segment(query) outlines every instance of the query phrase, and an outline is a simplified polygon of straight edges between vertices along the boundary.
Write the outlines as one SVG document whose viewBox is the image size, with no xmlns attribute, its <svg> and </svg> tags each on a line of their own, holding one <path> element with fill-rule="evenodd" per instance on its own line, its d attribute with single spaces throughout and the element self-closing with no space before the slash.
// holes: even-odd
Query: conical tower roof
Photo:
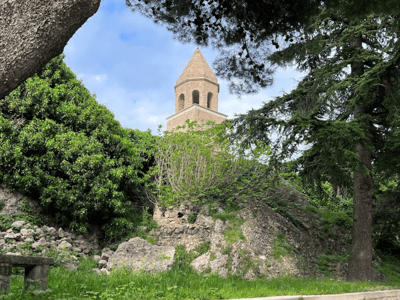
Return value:
<svg viewBox="0 0 400 300">
<path fill-rule="evenodd" d="M 189 79 L 200 78 L 205 78 L 218 84 L 218 80 L 210 67 L 204 58 L 200 50 L 196 49 L 191 59 L 178 79 L 176 83 L 177 85 L 180 83 L 185 81 Z"/>
</svg>

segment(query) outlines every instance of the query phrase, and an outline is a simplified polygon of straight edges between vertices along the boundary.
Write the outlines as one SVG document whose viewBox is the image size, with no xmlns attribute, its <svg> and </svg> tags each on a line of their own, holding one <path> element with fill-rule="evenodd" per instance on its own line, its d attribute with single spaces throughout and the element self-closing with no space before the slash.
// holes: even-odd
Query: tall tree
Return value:
<svg viewBox="0 0 400 300">
<path fill-rule="evenodd" d="M 25 80 L 41 70 L 51 59 L 61 54 L 66 44 L 73 35 L 93 14 L 97 12 L 101 0 L 24 0 L 14 1 L 6 0 L 0 2 L 0 99 L 2 99 L 21 84 Z"/>
<path fill-rule="evenodd" d="M 400 3 L 396 0 L 356 0 L 352 1 L 338 0 L 317 1 L 313 0 L 297 0 L 263 1 L 253 0 L 241 1 L 219 0 L 147 0 L 143 1 L 144 6 L 138 5 L 140 0 L 126 0 L 127 5 L 139 10 L 146 15 L 156 20 L 173 24 L 169 28 L 182 37 L 187 37 L 189 31 L 199 41 L 206 41 L 211 33 L 223 33 L 223 39 L 215 39 L 229 44 L 243 38 L 247 33 L 276 34 L 283 33 L 290 36 L 294 29 L 307 24 L 310 17 L 316 14 L 318 6 L 323 3 L 332 7 L 337 7 L 350 18 L 362 16 L 371 12 L 380 13 L 400 13 Z M 27 78 L 40 71 L 43 66 L 53 58 L 62 53 L 64 46 L 80 26 L 97 11 L 101 0 L 35 0 L 31 1 L 25 0 L 17 1 L 8 0 L 0 2 L 0 99 L 7 95 Z M 225 25 L 233 25 L 233 30 L 226 30 Z"/>
<path fill-rule="evenodd" d="M 298 69 L 308 73 L 293 91 L 266 104 L 260 109 L 251 111 L 247 114 L 238 116 L 232 123 L 238 128 L 233 138 L 242 138 L 244 146 L 260 140 L 267 144 L 273 144 L 269 137 L 272 129 L 280 129 L 280 137 L 273 147 L 273 154 L 277 162 L 293 154 L 301 143 L 307 143 L 309 147 L 296 162 L 300 176 L 304 179 L 304 183 L 313 186 L 316 181 L 318 188 L 326 175 L 339 185 L 352 188 L 354 204 L 352 242 L 348 276 L 348 280 L 372 280 L 372 164 L 388 178 L 395 173 L 400 164 L 399 117 L 397 111 L 399 104 L 400 81 L 398 43 L 398 33 L 399 24 L 396 17 L 368 17 L 361 21 L 352 21 L 337 16 L 325 9 L 310 28 L 306 28 L 295 37 L 296 41 L 284 49 L 269 55 L 268 60 L 272 65 L 286 66 L 295 63 Z M 218 73 L 232 75 L 231 69 L 226 67 L 233 64 L 230 54 L 217 60 Z M 282 113 L 288 120 L 279 119 Z M 354 173 L 354 179 L 350 177 L 350 172 Z"/>
</svg>

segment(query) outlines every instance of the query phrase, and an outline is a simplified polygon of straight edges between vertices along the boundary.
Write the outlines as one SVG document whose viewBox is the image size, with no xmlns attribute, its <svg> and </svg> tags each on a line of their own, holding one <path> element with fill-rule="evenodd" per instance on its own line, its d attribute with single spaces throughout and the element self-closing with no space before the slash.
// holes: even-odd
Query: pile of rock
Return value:
<svg viewBox="0 0 400 300">
<path fill-rule="evenodd" d="M 109 275 L 110 273 L 106 268 L 107 264 L 110 259 L 110 258 L 114 252 L 108 248 L 104 248 L 101 255 L 94 255 L 94 260 L 98 262 L 99 266 L 99 268 L 94 268 L 93 271 L 98 273 L 99 274 L 104 274 Z"/>
<path fill-rule="evenodd" d="M 194 269 L 200 272 L 209 272 L 218 274 L 223 277 L 232 274 L 238 275 L 246 279 L 254 279 L 258 277 L 272 278 L 289 275 L 294 277 L 319 276 L 315 271 L 319 265 L 319 258 L 328 248 L 335 255 L 344 255 L 348 250 L 350 245 L 347 241 L 350 231 L 331 223 L 331 230 L 336 234 L 336 238 L 329 237 L 326 232 L 320 230 L 322 222 L 321 218 L 312 212 L 303 211 L 295 207 L 286 208 L 301 221 L 302 226 L 297 227 L 289 220 L 261 201 L 253 201 L 244 205 L 235 215 L 241 221 L 234 223 L 228 220 L 223 221 L 210 217 L 206 208 L 196 214 L 196 218 L 193 223 L 188 221 L 194 213 L 190 206 L 171 207 L 164 210 L 155 206 L 153 218 L 158 223 L 158 229 L 149 232 L 156 238 L 158 245 L 168 246 L 185 245 L 187 251 L 191 251 L 205 242 L 210 242 L 209 250 L 194 259 L 191 264 Z M 332 275 L 341 280 L 346 279 L 347 265 L 339 261 L 329 265 Z M 374 280 L 381 281 L 388 279 L 374 268 Z M 238 237 L 233 241 L 228 242 L 227 237 L 232 234 Z M 290 197 L 290 201 L 300 204 L 307 203 Z M 374 255 L 374 263 L 380 264 L 379 256 Z M 285 249 L 278 252 L 283 254 L 276 255 L 276 249 Z"/>
<path fill-rule="evenodd" d="M 59 249 L 67 249 L 81 254 L 85 256 L 89 255 L 91 251 L 97 252 L 100 250 L 98 241 L 98 237 L 96 233 L 94 233 L 83 235 L 78 235 L 73 232 L 64 231 L 62 228 L 56 229 L 53 227 L 43 226 L 39 228 L 38 226 L 32 226 L 24 221 L 15 221 L 7 231 L 3 232 L 0 231 L 0 246 L 7 254 L 31 252 L 31 249 L 35 250 L 43 248 L 41 252 L 43 255 L 52 247 Z"/>
<path fill-rule="evenodd" d="M 253 279 L 259 277 L 273 278 L 278 276 L 289 275 L 296 277 L 314 275 L 316 269 L 319 265 L 319 258 L 329 249 L 330 255 L 341 256 L 348 252 L 350 246 L 348 242 L 351 232 L 334 224 L 329 225 L 335 237 L 330 236 L 321 228 L 323 223 L 320 217 L 312 212 L 302 210 L 294 206 L 285 207 L 303 226 L 298 226 L 275 211 L 265 203 L 254 200 L 244 205 L 241 210 L 234 213 L 235 219 L 212 219 L 206 206 L 199 211 L 190 205 L 183 205 L 166 209 L 155 206 L 153 218 L 159 226 L 149 233 L 158 244 L 154 245 L 138 237 L 122 243 L 114 253 L 108 248 L 100 249 L 98 230 L 91 229 L 89 234 L 81 235 L 58 228 L 46 226 L 33 226 L 23 221 L 16 221 L 4 232 L 0 232 L 0 248 L 7 254 L 28 255 L 33 251 L 43 254 L 56 247 L 62 253 L 69 253 L 66 259 L 62 259 L 67 269 L 77 270 L 77 260 L 75 252 L 83 256 L 102 253 L 93 257 L 98 263 L 98 267 L 92 270 L 100 274 L 108 274 L 118 267 L 126 267 L 132 270 L 165 271 L 171 268 L 175 257 L 175 245 L 185 245 L 187 251 L 195 251 L 196 256 L 192 263 L 193 268 L 199 272 L 216 273 L 224 277 L 230 274 L 235 274 L 247 279 Z M 16 192 L 7 192 L 0 187 L 0 198 L 5 199 L 5 207 L 0 212 L 4 215 L 17 213 L 22 196 Z M 347 265 L 339 261 L 329 267 L 339 280 L 345 278 Z M 285 198 L 299 205 L 305 205 L 305 202 L 289 190 Z M 386 280 L 385 276 L 374 269 L 374 281 Z M 379 258 L 375 255 L 374 262 L 380 264 Z"/>
<path fill-rule="evenodd" d="M 100 252 L 100 248 L 95 234 L 85 236 L 65 231 L 61 227 L 58 230 L 53 227 L 43 226 L 39 228 L 38 226 L 32 226 L 24 221 L 15 221 L 7 231 L 3 232 L 0 231 L 0 247 L 6 255 L 29 255 L 34 251 L 39 251 L 43 255 L 53 248 L 60 250 L 64 250 L 65 254 L 69 253 L 64 260 L 64 264 L 67 269 L 73 270 L 77 270 L 77 257 L 71 254 L 75 252 L 85 257 L 91 254 Z M 115 252 L 106 247 L 101 250 L 101 255 L 94 255 L 94 260 L 98 262 L 99 267 L 92 269 L 95 273 L 109 275 L 111 270 L 120 267 L 127 267 L 132 270 L 159 271 L 165 271 L 171 268 L 174 260 L 175 248 L 154 245 L 140 238 L 136 237 L 126 242 L 120 244 L 118 248 Z"/>
</svg>

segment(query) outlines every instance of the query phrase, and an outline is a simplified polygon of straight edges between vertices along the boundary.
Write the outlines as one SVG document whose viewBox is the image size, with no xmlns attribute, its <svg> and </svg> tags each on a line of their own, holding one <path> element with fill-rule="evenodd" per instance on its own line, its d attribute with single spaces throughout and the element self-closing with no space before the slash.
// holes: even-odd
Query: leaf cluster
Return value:
<svg viewBox="0 0 400 300">
<path fill-rule="evenodd" d="M 165 207 L 182 203 L 189 203 L 201 205 L 207 203 L 219 203 L 225 205 L 246 201 L 248 196 L 258 190 L 259 182 L 268 177 L 270 168 L 254 159 L 249 159 L 250 155 L 246 156 L 235 153 L 232 147 L 228 142 L 226 136 L 227 127 L 222 124 L 216 125 L 211 122 L 201 126 L 194 121 L 187 120 L 185 125 L 172 132 L 165 131 L 164 136 L 157 141 L 157 151 L 155 155 L 155 165 L 148 174 L 149 181 L 146 185 L 148 196 L 151 201 Z M 268 149 L 258 147 L 251 152 L 257 159 L 268 154 Z M 205 125 L 210 127 L 204 130 Z M 186 132 L 181 130 L 187 128 Z"/>
<path fill-rule="evenodd" d="M 311 0 L 298 0 L 263 1 L 249 0 L 242 1 L 222 0 L 126 0 L 127 6 L 131 8 L 133 12 L 137 11 L 159 24 L 163 25 L 172 32 L 175 38 L 185 43 L 193 43 L 204 46 L 210 44 L 222 52 L 214 63 L 218 75 L 230 81 L 230 91 L 237 94 L 246 93 L 252 93 L 261 88 L 271 85 L 273 69 L 266 62 L 267 52 L 271 52 L 285 45 L 296 43 L 304 38 L 301 33 L 313 26 L 316 18 L 327 11 L 331 14 L 338 16 L 343 20 L 361 20 L 371 14 L 387 16 L 400 13 L 400 4 L 396 0 L 370 1 L 358 0 L 354 1 L 340 0 L 317 1 Z M 263 48 L 264 55 L 259 56 L 259 48 Z M 318 43 L 313 46 L 318 47 Z"/>
</svg>

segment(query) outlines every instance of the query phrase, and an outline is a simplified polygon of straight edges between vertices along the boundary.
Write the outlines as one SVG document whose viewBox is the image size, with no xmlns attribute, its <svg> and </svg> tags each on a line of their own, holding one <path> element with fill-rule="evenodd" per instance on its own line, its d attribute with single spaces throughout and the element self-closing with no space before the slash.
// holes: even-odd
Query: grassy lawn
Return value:
<svg viewBox="0 0 400 300">
<path fill-rule="evenodd" d="M 0 299 L 14 300 L 27 299 L 58 299 L 62 300 L 85 299 L 91 300 L 98 299 L 104 300 L 143 299 L 223 299 L 293 295 L 328 294 L 375 290 L 394 289 L 400 288 L 400 264 L 398 260 L 392 257 L 384 256 L 381 271 L 391 277 L 393 281 L 381 283 L 373 282 L 351 282 L 328 280 L 322 280 L 310 278 L 296 279 L 287 277 L 272 279 L 261 279 L 254 281 L 248 281 L 232 276 L 225 279 L 214 275 L 205 276 L 197 273 L 186 267 L 182 269 L 174 268 L 168 272 L 151 275 L 143 273 L 133 273 L 123 269 L 113 272 L 109 275 L 98 275 L 90 271 L 93 266 L 93 259 L 81 260 L 78 271 L 72 271 L 57 267 L 51 268 L 49 278 L 47 291 L 23 291 L 23 276 L 19 275 L 12 277 L 10 288 L 7 294 L 0 295 Z"/>
</svg>

